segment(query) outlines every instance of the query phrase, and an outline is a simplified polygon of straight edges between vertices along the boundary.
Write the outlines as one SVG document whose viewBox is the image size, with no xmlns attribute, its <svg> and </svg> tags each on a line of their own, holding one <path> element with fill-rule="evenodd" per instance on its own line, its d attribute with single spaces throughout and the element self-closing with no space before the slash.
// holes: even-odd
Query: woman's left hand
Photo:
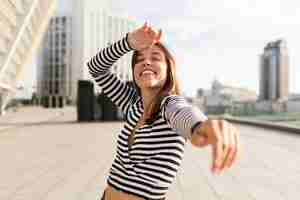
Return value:
<svg viewBox="0 0 300 200">
<path fill-rule="evenodd" d="M 196 127 L 193 132 L 191 138 L 191 142 L 194 146 L 199 147 L 204 147 L 208 145 L 212 145 L 212 155 L 213 159 L 212 164 L 212 169 L 211 167 L 212 172 L 217 174 L 221 171 L 226 167 L 231 167 L 237 157 L 239 150 L 239 130 L 227 121 L 223 120 L 218 120 L 208 119 Z"/>
</svg>

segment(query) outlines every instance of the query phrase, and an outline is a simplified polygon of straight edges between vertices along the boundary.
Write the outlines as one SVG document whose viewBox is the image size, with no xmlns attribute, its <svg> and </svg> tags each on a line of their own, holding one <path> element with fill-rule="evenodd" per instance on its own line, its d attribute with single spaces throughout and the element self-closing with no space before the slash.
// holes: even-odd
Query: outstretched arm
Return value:
<svg viewBox="0 0 300 200">
<path fill-rule="evenodd" d="M 228 122 L 224 120 L 213 120 L 209 119 L 197 108 L 193 106 L 188 104 L 183 97 L 174 95 L 166 97 L 161 104 L 164 116 L 171 126 L 175 130 L 186 138 L 190 139 L 192 144 L 197 147 L 204 147 L 208 145 L 212 145 L 212 164 L 211 169 L 213 173 L 218 173 L 226 167 L 231 167 L 233 163 L 236 159 L 239 151 L 239 130 Z"/>
<path fill-rule="evenodd" d="M 231 167 L 233 163 L 234 163 L 238 156 L 240 143 L 239 138 L 239 130 L 234 126 L 228 122 L 224 120 L 217 120 L 209 119 L 195 127 L 193 134 L 192 132 L 192 137 L 191 142 L 196 146 L 200 147 L 204 147 L 211 144 L 212 150 L 212 160 L 211 171 L 217 174 L 226 168 Z"/>
<path fill-rule="evenodd" d="M 190 139 L 194 128 L 199 124 L 207 120 L 207 118 L 202 111 L 201 111 L 197 108 L 191 105 L 186 101 L 184 97 L 176 95 L 172 95 L 165 97 L 161 103 L 163 114 L 165 118 L 174 130 L 179 133 L 185 138 Z"/>
</svg>

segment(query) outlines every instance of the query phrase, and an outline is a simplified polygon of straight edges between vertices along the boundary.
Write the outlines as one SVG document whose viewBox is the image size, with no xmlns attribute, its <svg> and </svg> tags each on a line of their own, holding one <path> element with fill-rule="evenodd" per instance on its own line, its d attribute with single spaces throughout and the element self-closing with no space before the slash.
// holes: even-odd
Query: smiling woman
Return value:
<svg viewBox="0 0 300 200">
<path fill-rule="evenodd" d="M 152 101 L 149 101 L 149 109 L 145 111 L 144 117 L 150 122 L 157 116 L 155 116 L 159 111 L 159 107 L 162 100 L 166 96 L 171 94 L 176 95 L 180 95 L 179 83 L 176 77 L 176 73 L 175 60 L 171 54 L 163 44 L 162 42 L 157 42 L 149 48 L 144 49 L 140 51 L 135 51 L 132 57 L 132 62 L 133 82 L 138 95 L 146 97 L 144 101 L 152 99 Z M 151 94 L 155 93 L 155 97 L 151 97 Z"/>
<path fill-rule="evenodd" d="M 168 190 L 174 179 L 183 159 L 185 145 L 188 139 L 197 147 L 203 147 L 207 145 L 212 145 L 213 153 L 212 172 L 218 172 L 226 167 L 230 167 L 236 157 L 238 148 L 238 131 L 230 124 L 222 120 L 210 120 L 197 108 L 192 106 L 180 95 L 176 75 L 175 62 L 173 57 L 160 40 L 162 32 L 156 31 L 146 22 L 143 26 L 134 31 L 127 34 L 124 38 L 100 51 L 87 63 L 89 71 L 96 82 L 103 89 L 103 93 L 113 101 L 124 113 L 125 123 L 117 138 L 117 152 L 107 179 L 107 186 L 103 194 L 102 200 L 160 200 L 165 199 Z M 121 56 L 133 50 L 132 65 L 134 87 L 130 87 L 108 70 Z"/>
</svg>

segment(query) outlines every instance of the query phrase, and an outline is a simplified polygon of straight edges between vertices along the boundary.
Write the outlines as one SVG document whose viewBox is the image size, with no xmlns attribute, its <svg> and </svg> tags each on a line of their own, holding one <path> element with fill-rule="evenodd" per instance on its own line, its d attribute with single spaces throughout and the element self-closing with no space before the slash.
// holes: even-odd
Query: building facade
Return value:
<svg viewBox="0 0 300 200">
<path fill-rule="evenodd" d="M 38 85 L 38 95 L 43 103 L 52 107 L 56 107 L 66 103 L 76 104 L 78 80 L 92 80 L 85 63 L 101 49 L 115 42 L 136 27 L 135 20 L 125 16 L 119 16 L 111 13 L 111 1 L 101 0 L 65 0 L 57 9 L 56 16 L 52 18 L 50 25 L 39 54 Z M 131 58 L 131 52 L 116 62 L 112 69 L 122 80 L 127 81 L 132 80 L 131 67 L 130 68 Z M 95 87 L 95 93 L 101 93 L 101 88 Z"/>
<path fill-rule="evenodd" d="M 92 80 L 85 63 L 101 49 L 115 42 L 123 37 L 126 33 L 131 31 L 135 28 L 137 24 L 135 20 L 126 16 L 120 16 L 116 15 L 111 12 L 111 1 L 97 1 L 89 0 L 85 1 L 79 0 L 74 0 L 73 3 L 73 42 L 73 60 L 72 65 L 74 73 L 72 79 L 72 99 L 75 103 L 77 94 L 77 84 L 78 80 Z M 132 53 L 130 53 L 125 55 L 114 64 L 112 71 L 118 75 L 122 80 L 127 81 L 132 80 L 132 75 L 130 66 Z M 95 86 L 95 92 L 100 94 L 101 89 Z"/>
<path fill-rule="evenodd" d="M 44 37 L 41 50 L 39 56 L 38 67 L 37 74 L 38 72 L 37 94 L 41 104 L 47 107 L 62 107 L 70 101 L 71 89 L 71 83 L 70 85 L 72 74 L 71 68 L 72 54 L 72 18 L 69 16 L 55 16 L 51 18 L 48 29 Z"/>
<path fill-rule="evenodd" d="M 208 114 L 223 114 L 227 112 L 230 112 L 231 109 L 238 101 L 240 105 L 242 101 L 243 103 L 248 102 L 255 102 L 257 99 L 257 94 L 253 91 L 246 88 L 243 88 L 230 85 L 224 83 L 216 79 L 212 82 L 211 90 L 198 89 L 198 92 L 196 97 L 193 103 L 199 107 L 202 110 Z"/>
<path fill-rule="evenodd" d="M 284 40 L 276 40 L 278 41 L 268 43 L 264 49 L 264 53 L 260 57 L 260 81 L 259 85 L 260 89 L 259 100 L 266 101 L 287 101 L 289 94 L 289 58 L 286 43 Z"/>
</svg>

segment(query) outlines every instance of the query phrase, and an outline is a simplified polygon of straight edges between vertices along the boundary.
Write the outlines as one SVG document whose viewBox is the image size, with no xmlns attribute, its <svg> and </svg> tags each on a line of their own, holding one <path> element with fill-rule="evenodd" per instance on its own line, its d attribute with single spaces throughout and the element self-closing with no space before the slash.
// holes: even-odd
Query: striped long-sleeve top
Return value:
<svg viewBox="0 0 300 200">
<path fill-rule="evenodd" d="M 156 200 L 165 198 L 168 189 L 174 179 L 183 159 L 184 149 L 187 138 L 190 138 L 192 128 L 197 125 L 208 118 L 198 109 L 188 104 L 182 96 L 176 95 L 171 95 L 164 98 L 161 103 L 160 112 L 158 116 L 154 122 L 150 124 L 145 124 L 141 127 L 135 130 L 134 141 L 130 149 L 128 143 L 128 139 L 144 110 L 143 105 L 143 99 L 137 93 L 134 88 L 125 83 L 109 70 L 112 65 L 123 55 L 133 50 L 130 46 L 127 39 L 127 35 L 113 44 L 103 49 L 88 61 L 87 65 L 90 73 L 97 84 L 101 87 L 104 94 L 117 106 L 121 109 L 124 115 L 125 123 L 117 138 L 117 151 L 107 178 L 107 184 L 118 190 L 138 196 L 143 198 Z"/>
</svg>

